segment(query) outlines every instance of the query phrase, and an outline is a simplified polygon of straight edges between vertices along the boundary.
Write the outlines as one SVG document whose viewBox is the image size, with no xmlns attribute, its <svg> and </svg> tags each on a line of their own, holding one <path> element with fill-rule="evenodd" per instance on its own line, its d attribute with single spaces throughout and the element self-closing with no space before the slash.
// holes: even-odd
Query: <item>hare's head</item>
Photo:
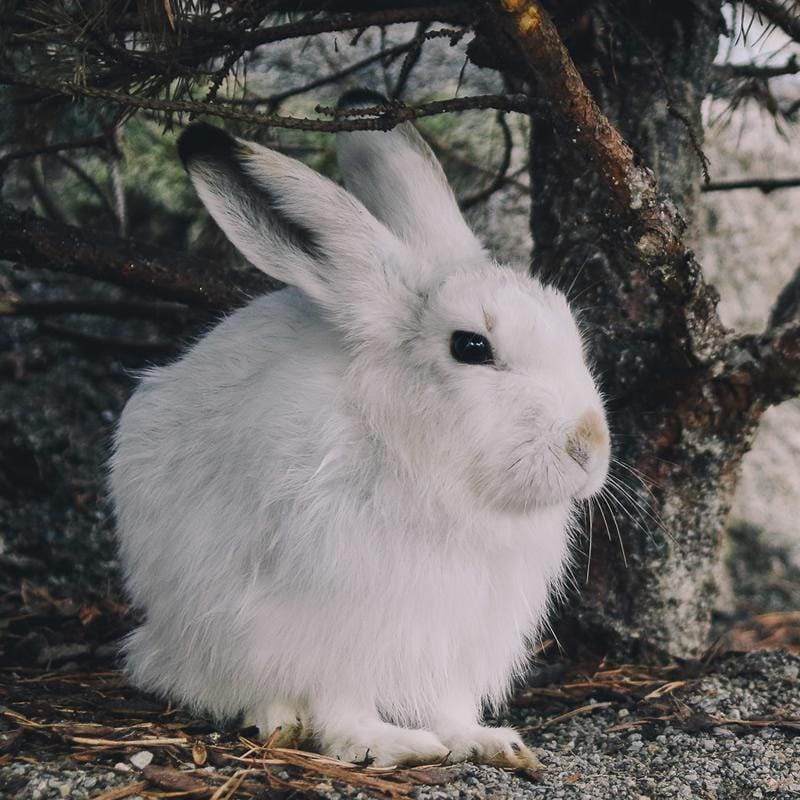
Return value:
<svg viewBox="0 0 800 800">
<path fill-rule="evenodd" d="M 392 458 L 397 456 L 410 471 L 425 471 L 425 478 L 487 505 L 512 511 L 524 511 L 590 496 L 603 485 L 609 462 L 609 436 L 601 399 L 585 360 L 582 338 L 563 294 L 522 273 L 494 263 L 467 226 L 436 157 L 413 126 L 404 123 L 391 131 L 338 133 L 339 164 L 348 192 L 296 161 L 253 143 L 235 139 L 214 127 L 200 124 L 189 127 L 178 144 L 181 156 L 203 202 L 231 240 L 257 268 L 303 291 L 317 306 L 351 355 L 351 369 L 345 379 L 352 400 Z M 343 102 L 376 104 L 381 98 L 352 92 Z"/>
</svg>

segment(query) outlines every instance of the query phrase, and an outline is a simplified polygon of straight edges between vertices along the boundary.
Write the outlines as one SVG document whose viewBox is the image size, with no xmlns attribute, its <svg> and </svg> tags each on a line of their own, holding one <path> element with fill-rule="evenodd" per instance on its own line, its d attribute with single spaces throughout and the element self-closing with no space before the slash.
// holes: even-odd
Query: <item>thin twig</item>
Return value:
<svg viewBox="0 0 800 800">
<path fill-rule="evenodd" d="M 108 149 L 108 137 L 104 135 L 91 137 L 20 149 L 0 156 L 0 173 L 11 161 L 43 155 L 78 149 L 89 149 L 97 147 Z"/>
<path fill-rule="evenodd" d="M 462 210 L 468 209 L 479 203 L 488 199 L 506 183 L 508 170 L 510 166 L 513 147 L 513 139 L 510 128 L 504 114 L 499 111 L 496 118 L 503 136 L 503 155 L 497 173 L 488 186 L 460 202 L 460 206 Z"/>
</svg>

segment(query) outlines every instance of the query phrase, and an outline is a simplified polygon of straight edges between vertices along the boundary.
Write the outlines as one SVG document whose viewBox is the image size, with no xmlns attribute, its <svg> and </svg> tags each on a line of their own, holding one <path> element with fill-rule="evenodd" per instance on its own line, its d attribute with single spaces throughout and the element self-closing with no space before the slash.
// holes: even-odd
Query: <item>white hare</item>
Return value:
<svg viewBox="0 0 800 800">
<path fill-rule="evenodd" d="M 341 759 L 387 765 L 469 759 L 518 766 L 536 762 L 514 729 L 483 726 L 482 713 L 501 704 L 535 639 L 566 565 L 573 507 L 602 487 L 609 463 L 609 437 L 601 398 L 585 363 L 581 336 L 563 295 L 516 271 L 494 263 L 465 224 L 439 163 L 409 123 L 388 132 L 343 132 L 337 142 L 341 171 L 349 193 L 297 161 L 204 124 L 195 124 L 179 140 L 180 155 L 200 196 L 218 224 L 253 265 L 293 287 L 256 299 L 221 322 L 173 365 L 149 370 L 123 412 L 115 442 L 110 481 L 127 588 L 145 620 L 125 644 L 128 671 L 135 684 L 223 720 L 240 714 L 266 738 L 278 728 L 310 731 L 322 752 Z M 345 102 L 370 101 L 352 94 Z"/>
</svg>

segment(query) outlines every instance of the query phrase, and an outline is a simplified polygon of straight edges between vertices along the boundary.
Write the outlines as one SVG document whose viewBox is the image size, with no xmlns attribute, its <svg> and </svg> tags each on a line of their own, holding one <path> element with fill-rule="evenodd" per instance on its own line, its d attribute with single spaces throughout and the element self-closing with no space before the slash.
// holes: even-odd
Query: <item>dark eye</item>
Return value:
<svg viewBox="0 0 800 800">
<path fill-rule="evenodd" d="M 481 334 L 465 331 L 454 331 L 451 337 L 450 348 L 451 355 L 456 361 L 467 364 L 494 364 L 494 356 L 489 341 Z"/>
</svg>

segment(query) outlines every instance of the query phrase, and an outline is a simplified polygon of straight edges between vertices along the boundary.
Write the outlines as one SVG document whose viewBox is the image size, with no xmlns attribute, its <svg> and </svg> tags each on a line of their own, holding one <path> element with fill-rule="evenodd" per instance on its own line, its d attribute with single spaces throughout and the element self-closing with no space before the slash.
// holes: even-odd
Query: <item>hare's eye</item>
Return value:
<svg viewBox="0 0 800 800">
<path fill-rule="evenodd" d="M 494 358 L 490 343 L 485 337 L 477 333 L 465 331 L 454 331 L 451 337 L 450 348 L 451 355 L 456 361 L 467 364 L 494 364 Z"/>
</svg>

